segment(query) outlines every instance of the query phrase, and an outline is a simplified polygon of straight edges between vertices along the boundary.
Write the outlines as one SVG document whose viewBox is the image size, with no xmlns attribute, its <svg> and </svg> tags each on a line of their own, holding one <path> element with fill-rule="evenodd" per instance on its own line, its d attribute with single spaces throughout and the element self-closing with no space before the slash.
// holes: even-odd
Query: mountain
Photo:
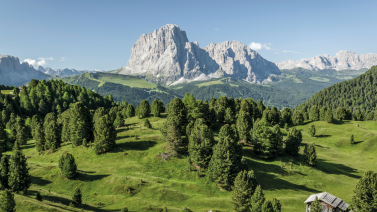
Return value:
<svg viewBox="0 0 377 212">
<path fill-rule="evenodd" d="M 45 79 L 49 78 L 49 76 L 37 70 L 31 65 L 25 62 L 21 63 L 20 64 L 19 58 L 13 56 L 5 55 L 0 55 L 0 84 L 18 86 L 22 85 L 28 82 L 32 79 Z"/>
<path fill-rule="evenodd" d="M 40 66 L 39 65 L 38 70 L 46 74 L 53 75 L 57 75 L 62 77 L 66 77 L 75 75 L 79 75 L 83 73 L 85 71 L 77 71 L 79 70 L 64 68 L 66 69 L 53 69 L 49 67 L 43 68 L 45 67 Z"/>
<path fill-rule="evenodd" d="M 341 70 L 359 70 L 364 68 L 368 69 L 377 64 L 377 54 L 368 53 L 366 54 L 362 54 L 358 55 L 353 52 L 342 50 L 337 53 L 336 56 L 326 55 L 328 54 L 317 56 L 312 58 L 302 59 L 297 61 L 289 60 L 281 62 L 276 64 L 280 70 L 298 68 L 298 67 L 314 71 L 328 69 L 333 69 L 338 71 Z"/>
<path fill-rule="evenodd" d="M 204 48 L 200 48 L 198 42 L 189 42 L 185 31 L 181 30 L 177 25 L 169 24 L 149 34 L 143 34 L 132 47 L 130 59 L 127 64 L 128 65 L 115 72 L 120 74 L 145 76 L 147 80 L 154 82 L 166 82 L 169 84 L 176 81 L 183 82 L 201 80 L 207 80 L 211 78 L 215 78 L 227 76 L 253 83 L 260 83 L 272 74 L 280 74 L 280 71 L 276 65 L 264 59 L 256 52 L 245 45 L 237 41 L 229 41 L 217 44 L 210 44 Z"/>
</svg>

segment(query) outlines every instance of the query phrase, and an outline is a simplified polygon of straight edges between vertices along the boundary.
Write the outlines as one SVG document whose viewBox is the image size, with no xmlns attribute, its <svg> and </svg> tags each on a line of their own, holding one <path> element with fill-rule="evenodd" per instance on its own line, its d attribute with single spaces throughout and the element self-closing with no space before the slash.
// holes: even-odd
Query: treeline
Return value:
<svg viewBox="0 0 377 212">
<path fill-rule="evenodd" d="M 0 85 L 0 91 L 3 90 L 13 90 L 14 86 Z"/>
<path fill-rule="evenodd" d="M 377 66 L 375 66 L 363 74 L 351 80 L 346 81 L 333 85 L 318 92 L 305 102 L 298 106 L 299 109 L 307 108 L 308 109 L 314 105 L 315 105 L 319 108 L 325 106 L 335 111 L 339 107 L 341 107 L 352 112 L 352 116 L 355 117 L 355 120 L 371 120 L 373 119 L 372 115 L 377 105 L 377 88 L 376 90 L 377 82 Z"/>
</svg>

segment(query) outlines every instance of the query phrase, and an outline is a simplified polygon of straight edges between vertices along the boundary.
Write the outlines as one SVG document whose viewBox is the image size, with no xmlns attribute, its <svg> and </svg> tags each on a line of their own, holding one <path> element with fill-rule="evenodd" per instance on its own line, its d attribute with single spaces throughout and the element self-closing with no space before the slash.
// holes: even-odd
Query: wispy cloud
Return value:
<svg viewBox="0 0 377 212">
<path fill-rule="evenodd" d="M 59 60 L 62 61 L 64 61 L 68 58 L 64 57 L 63 57 Z"/>
<path fill-rule="evenodd" d="M 251 42 L 249 45 L 250 48 L 254 50 L 261 50 L 262 48 L 267 50 L 271 50 L 271 47 L 269 47 L 273 44 L 269 43 L 263 43 L 265 44 L 255 42 Z"/>
<path fill-rule="evenodd" d="M 301 54 L 305 54 L 307 53 L 303 53 L 294 51 L 286 50 L 281 51 L 284 53 L 292 53 Z"/>
</svg>

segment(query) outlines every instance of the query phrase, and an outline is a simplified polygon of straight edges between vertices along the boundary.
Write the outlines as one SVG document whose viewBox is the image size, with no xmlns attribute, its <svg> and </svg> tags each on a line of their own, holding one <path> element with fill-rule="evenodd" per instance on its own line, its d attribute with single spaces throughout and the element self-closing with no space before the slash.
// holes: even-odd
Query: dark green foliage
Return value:
<svg viewBox="0 0 377 212">
<path fill-rule="evenodd" d="M 285 107 L 281 112 L 281 122 L 284 124 L 291 124 L 292 122 L 291 116 L 291 112 L 290 108 Z"/>
<path fill-rule="evenodd" d="M 235 121 L 235 114 L 234 114 L 232 109 L 229 107 L 225 110 L 224 121 L 225 123 L 230 125 L 234 123 Z"/>
<path fill-rule="evenodd" d="M 59 116 L 59 122 L 60 122 L 62 126 L 61 133 L 61 141 L 63 142 L 70 141 L 70 113 L 71 109 L 68 109 Z"/>
<path fill-rule="evenodd" d="M 270 200 L 265 200 L 265 202 L 263 203 L 261 212 L 274 212 L 273 206 Z"/>
<path fill-rule="evenodd" d="M 354 144 L 355 142 L 353 133 L 350 138 L 350 144 Z"/>
<path fill-rule="evenodd" d="M 332 123 L 333 121 L 333 114 L 331 109 L 327 109 L 326 112 L 325 117 L 325 121 L 328 123 Z"/>
<path fill-rule="evenodd" d="M 244 170 L 239 172 L 235 180 L 233 188 L 232 196 L 233 210 L 237 212 L 248 212 L 249 210 L 250 204 L 250 200 L 257 186 L 258 186 L 258 182 L 257 182 L 254 174 L 253 171 L 250 171 Z"/>
<path fill-rule="evenodd" d="M 71 179 L 77 175 L 77 165 L 74 158 L 70 153 L 66 153 L 61 156 L 59 160 L 59 169 L 60 169 L 63 176 L 69 179 Z"/>
<path fill-rule="evenodd" d="M 296 129 L 297 128 L 293 127 L 286 138 L 285 143 L 286 144 L 285 151 L 289 154 L 293 156 L 297 155 L 298 154 L 300 145 L 302 141 L 302 134 L 300 130 L 296 130 Z"/>
<path fill-rule="evenodd" d="M 72 198 L 72 202 L 74 205 L 78 205 L 82 204 L 82 194 L 80 188 L 76 188 L 75 191 L 75 192 Z"/>
<path fill-rule="evenodd" d="M 336 112 L 337 118 L 338 119 L 341 121 L 345 119 L 346 117 L 346 110 L 342 107 L 338 107 L 337 110 L 337 114 Z"/>
<path fill-rule="evenodd" d="M 39 191 L 38 193 L 37 191 L 36 198 L 38 201 L 42 201 L 43 199 Z"/>
<path fill-rule="evenodd" d="M 129 104 L 126 109 L 126 117 L 128 118 L 136 116 L 135 115 L 135 109 L 133 105 L 131 104 Z"/>
<path fill-rule="evenodd" d="M 315 148 L 315 144 L 313 143 L 311 144 L 305 144 L 304 152 L 303 154 L 304 162 L 311 166 L 315 166 L 316 165 L 317 157 Z"/>
<path fill-rule="evenodd" d="M 318 196 L 317 198 L 316 196 L 315 201 L 312 202 L 311 205 L 310 211 L 313 212 L 322 212 L 323 208 L 322 210 L 322 205 L 318 199 Z"/>
<path fill-rule="evenodd" d="M 287 123 L 285 123 L 284 128 L 286 131 L 289 131 L 289 127 Z"/>
<path fill-rule="evenodd" d="M 354 117 L 353 117 L 355 121 L 364 121 L 364 113 L 359 111 L 358 109 L 354 115 Z"/>
<path fill-rule="evenodd" d="M 161 133 L 165 136 L 165 140 L 168 144 L 168 148 L 170 152 L 170 154 L 174 156 L 180 154 L 185 153 L 187 149 L 187 142 L 185 138 L 183 137 L 185 133 L 182 133 L 182 129 L 179 125 L 179 120 L 174 117 L 168 117 L 164 124 L 163 128 L 161 128 Z"/>
<path fill-rule="evenodd" d="M 84 138 L 91 141 L 93 132 L 92 131 L 93 129 L 91 117 L 89 111 L 86 107 L 82 102 L 78 102 L 78 103 L 73 104 L 70 111 L 70 120 L 69 124 L 70 130 L 70 140 L 74 146 L 78 146 L 82 144 L 82 141 Z M 46 140 L 47 142 L 47 137 Z"/>
<path fill-rule="evenodd" d="M 9 188 L 8 182 L 9 174 L 9 163 L 8 159 L 5 155 L 1 157 L 0 166 L 0 190 Z"/>
<path fill-rule="evenodd" d="M 253 149 L 256 154 L 261 158 L 271 158 L 276 156 L 279 155 L 282 150 L 283 146 L 282 135 L 280 129 L 278 125 L 275 126 L 273 130 L 271 129 L 265 121 L 259 121 L 254 124 L 254 127 L 252 133 L 252 139 Z"/>
<path fill-rule="evenodd" d="M 372 120 L 374 120 L 374 112 L 369 112 L 366 119 L 367 121 Z"/>
<path fill-rule="evenodd" d="M 311 107 L 310 112 L 309 118 L 313 121 L 319 121 L 320 119 L 319 110 L 317 106 L 315 105 Z"/>
<path fill-rule="evenodd" d="M 319 115 L 320 113 L 320 120 L 322 121 L 326 121 L 326 113 L 328 109 L 326 106 L 323 106 L 320 110 Z"/>
<path fill-rule="evenodd" d="M 309 128 L 309 134 L 311 137 L 315 137 L 316 131 L 315 125 L 313 123 Z"/>
<path fill-rule="evenodd" d="M 31 183 L 31 176 L 29 175 L 29 171 L 27 167 L 27 160 L 24 154 L 23 155 L 21 151 L 14 151 L 10 158 L 9 167 L 9 175 L 8 182 L 10 190 L 14 191 L 15 192 L 24 191 L 28 189 L 30 187 Z"/>
<path fill-rule="evenodd" d="M 107 112 L 105 108 L 104 107 L 101 107 L 97 108 L 93 116 L 92 121 L 93 119 L 93 124 L 95 124 L 96 120 L 97 120 L 101 117 L 107 114 Z"/>
<path fill-rule="evenodd" d="M 179 98 L 175 98 L 169 103 L 168 110 L 168 116 L 171 117 L 175 117 L 177 120 L 182 129 L 182 135 L 185 131 L 185 129 L 188 123 L 187 116 L 188 112 L 187 109 L 184 104 Z"/>
<path fill-rule="evenodd" d="M 213 133 L 211 129 L 205 124 L 205 120 L 203 119 L 197 119 L 191 131 L 191 133 L 189 137 L 189 142 L 188 149 L 190 156 L 191 162 L 197 166 L 201 169 L 206 169 L 212 156 L 212 149 L 215 143 Z"/>
<path fill-rule="evenodd" d="M 15 141 L 13 146 L 12 151 L 21 151 L 21 146 L 19 142 L 17 141 Z"/>
<path fill-rule="evenodd" d="M 138 110 L 138 118 L 143 118 L 148 117 L 151 112 L 149 102 L 146 100 L 142 100 L 140 104 L 140 106 Z"/>
<path fill-rule="evenodd" d="M 5 191 L 0 191 L 0 211 L 3 212 L 15 212 L 16 203 L 14 199 L 14 195 L 11 191 L 7 190 L 3 190 Z"/>
<path fill-rule="evenodd" d="M 152 127 L 152 126 L 149 120 L 147 119 L 145 119 L 144 122 L 144 127 L 148 128 L 149 129 L 153 128 Z"/>
<path fill-rule="evenodd" d="M 160 114 L 164 112 L 165 108 L 163 102 L 157 99 L 154 99 L 152 104 L 151 106 L 151 110 L 152 114 L 156 117 L 160 117 Z"/>
<path fill-rule="evenodd" d="M 353 201 L 353 205 L 356 210 L 362 212 L 377 212 L 377 194 L 376 196 L 377 190 L 377 173 L 376 173 L 372 171 L 367 171 L 360 179 L 354 191 L 354 194 L 352 199 Z"/>
<path fill-rule="evenodd" d="M 260 185 L 258 185 L 253 195 L 250 200 L 250 212 L 262 212 L 262 208 L 263 204 L 265 201 L 264 193 L 263 192 Z"/>
<path fill-rule="evenodd" d="M 0 121 L 0 152 L 5 152 L 7 148 L 6 144 L 7 144 L 8 137 L 4 127 L 2 123 Z"/>
<path fill-rule="evenodd" d="M 55 151 L 61 146 L 61 140 L 60 129 L 56 121 L 51 121 L 44 130 L 45 130 L 44 136 L 45 142 L 44 150 L 52 149 L 50 150 Z M 39 141 L 38 142 L 39 144 Z"/>
<path fill-rule="evenodd" d="M 292 121 L 293 125 L 297 126 L 298 125 L 302 125 L 304 121 L 304 117 L 301 111 L 299 110 L 295 110 L 293 113 L 292 117 Z"/>
<path fill-rule="evenodd" d="M 26 128 L 25 127 L 21 127 L 23 128 L 19 128 L 17 131 L 16 140 L 20 145 L 26 145 L 27 143 L 27 137 L 28 137 Z"/>
<path fill-rule="evenodd" d="M 273 212 L 281 212 L 281 205 L 279 200 L 275 198 L 272 200 Z"/>
<path fill-rule="evenodd" d="M 215 110 L 217 115 L 217 119 L 220 123 L 224 122 L 225 111 L 228 106 L 228 100 L 226 96 L 221 96 L 221 97 L 217 99 L 215 106 Z"/>
<path fill-rule="evenodd" d="M 33 138 L 35 141 L 36 148 L 39 153 L 45 150 L 45 132 L 41 123 L 39 122 L 38 122 L 34 125 L 36 125 L 34 129 L 34 134 Z"/>
<path fill-rule="evenodd" d="M 83 139 L 82 145 L 85 147 L 88 147 L 88 143 L 86 139 Z"/>
<path fill-rule="evenodd" d="M 116 118 L 114 122 L 114 127 L 116 128 L 123 127 L 124 125 L 124 118 L 121 112 L 118 112 L 116 116 Z"/>
<path fill-rule="evenodd" d="M 108 115 L 106 115 L 101 117 L 96 121 L 95 126 L 94 134 L 95 150 L 96 154 L 99 154 L 113 150 L 115 146 L 115 141 L 117 134 L 117 133 Z"/>
<path fill-rule="evenodd" d="M 248 112 L 242 111 L 239 112 L 236 124 L 239 137 L 243 142 L 248 143 L 250 142 L 249 133 L 252 128 L 252 121 L 250 116 Z"/>
<path fill-rule="evenodd" d="M 125 208 L 122 208 L 120 212 L 128 212 L 129 211 L 127 207 L 123 207 Z"/>
</svg>

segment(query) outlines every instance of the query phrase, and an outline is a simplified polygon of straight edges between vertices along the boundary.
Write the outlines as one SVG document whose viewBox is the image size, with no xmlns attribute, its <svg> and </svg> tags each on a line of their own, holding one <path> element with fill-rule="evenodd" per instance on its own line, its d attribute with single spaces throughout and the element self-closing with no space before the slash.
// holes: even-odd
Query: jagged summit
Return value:
<svg viewBox="0 0 377 212">
<path fill-rule="evenodd" d="M 143 34 L 132 47 L 130 59 L 125 67 L 120 70 L 120 74 L 140 75 L 145 76 L 152 81 L 163 81 L 172 83 L 178 80 L 185 81 L 207 79 L 220 76 L 216 72 L 220 69 L 224 71 L 224 75 L 255 83 L 259 83 L 265 79 L 271 74 L 280 74 L 280 71 L 276 65 L 262 58 L 259 54 L 252 50 L 247 46 L 237 41 L 228 41 L 217 44 L 210 44 L 204 48 L 200 48 L 198 42 L 189 42 L 186 32 L 179 28 L 179 26 L 172 24 L 168 24 L 149 34 Z"/>
<path fill-rule="evenodd" d="M 323 69 L 334 69 L 339 71 L 342 70 L 351 69 L 358 70 L 364 68 L 368 69 L 377 64 L 377 54 L 368 53 L 359 55 L 351 51 L 341 50 L 335 56 L 327 55 L 328 54 L 316 56 L 312 58 L 307 58 L 296 61 L 290 60 L 284 61 L 276 64 L 281 70 L 286 69 L 291 69 L 299 67 L 310 70 L 315 71 Z"/>
</svg>

